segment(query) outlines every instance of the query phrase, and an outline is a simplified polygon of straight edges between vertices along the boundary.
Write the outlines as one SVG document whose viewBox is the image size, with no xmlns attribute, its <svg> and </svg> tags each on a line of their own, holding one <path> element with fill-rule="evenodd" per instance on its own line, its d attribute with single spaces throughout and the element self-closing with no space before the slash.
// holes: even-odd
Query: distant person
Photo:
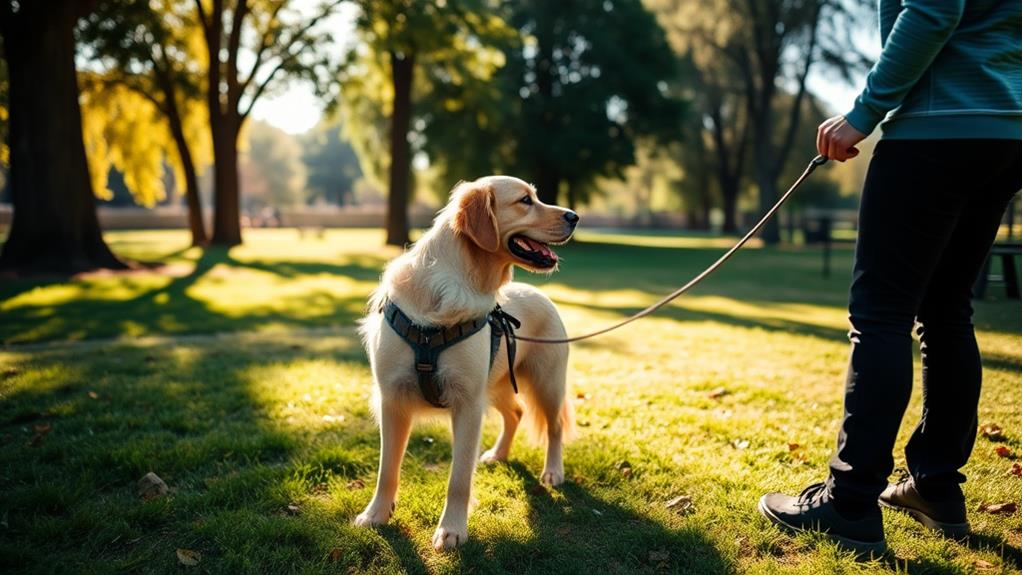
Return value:
<svg viewBox="0 0 1022 575">
<path fill-rule="evenodd" d="M 841 162 L 858 155 L 854 147 L 882 121 L 883 136 L 871 158 L 861 200 L 858 238 L 849 304 L 852 349 L 844 399 L 845 413 L 827 481 L 809 486 L 797 498 L 773 492 L 762 497 L 758 509 L 773 523 L 795 530 L 823 531 L 848 546 L 863 551 L 882 551 L 886 546 L 879 504 L 909 512 L 925 525 L 952 537 L 969 534 L 960 468 L 968 461 L 976 436 L 982 365 L 972 325 L 971 288 L 983 265 L 1009 201 L 1022 186 L 1022 0 L 880 0 L 880 27 L 883 49 L 850 113 L 829 119 L 818 127 L 818 153 Z M 894 465 L 892 450 L 910 397 L 913 377 L 912 330 L 916 321 L 921 342 L 924 393 L 922 417 L 905 449 L 909 475 L 894 485 L 886 483 Z"/>
</svg>

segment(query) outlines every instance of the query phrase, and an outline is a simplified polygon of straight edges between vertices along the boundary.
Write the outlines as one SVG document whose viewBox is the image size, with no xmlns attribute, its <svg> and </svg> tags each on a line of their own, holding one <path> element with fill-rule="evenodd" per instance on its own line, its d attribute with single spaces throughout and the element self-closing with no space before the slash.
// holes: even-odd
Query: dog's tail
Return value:
<svg viewBox="0 0 1022 575">
<path fill-rule="evenodd" d="M 568 394 L 564 394 L 560 397 L 540 396 L 544 392 L 531 385 L 525 385 L 521 390 L 525 400 L 525 408 L 523 418 L 523 423 L 528 436 L 535 444 L 542 445 L 547 443 L 549 430 L 555 425 L 561 429 L 562 442 L 566 443 L 575 437 L 575 415 L 572 401 Z"/>
</svg>

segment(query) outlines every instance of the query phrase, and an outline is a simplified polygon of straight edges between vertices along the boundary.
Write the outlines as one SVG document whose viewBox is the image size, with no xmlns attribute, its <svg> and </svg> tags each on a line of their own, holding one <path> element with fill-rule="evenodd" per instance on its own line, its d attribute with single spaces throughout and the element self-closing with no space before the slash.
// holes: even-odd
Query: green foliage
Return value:
<svg viewBox="0 0 1022 575">
<path fill-rule="evenodd" d="M 503 127 L 517 140 L 510 156 L 504 159 L 509 170 L 528 174 L 552 172 L 558 176 L 551 182 L 563 181 L 584 193 L 596 176 L 623 177 L 623 167 L 633 164 L 636 139 L 645 135 L 668 141 L 676 137 L 683 112 L 679 102 L 668 95 L 668 82 L 675 80 L 675 60 L 661 28 L 639 0 L 589 0 L 574 2 L 552 2 L 534 1 L 510 3 L 510 22 L 524 34 L 523 48 L 509 53 L 507 66 L 501 71 L 505 99 L 515 108 L 509 124 Z"/>
<path fill-rule="evenodd" d="M 307 170 L 307 202 L 337 205 L 344 205 L 354 201 L 353 189 L 356 182 L 362 175 L 354 149 L 348 141 L 340 139 L 342 128 L 334 123 L 325 120 L 301 137 L 302 151 L 302 158 Z"/>
<path fill-rule="evenodd" d="M 174 139 L 172 122 L 179 122 L 191 161 L 200 171 L 212 162 L 212 148 L 207 131 L 208 117 L 201 96 L 201 31 L 191 9 L 169 0 L 111 0 L 98 3 L 95 10 L 79 25 L 78 38 L 87 59 L 88 68 L 80 76 L 83 128 L 94 189 L 99 197 L 110 198 L 106 176 L 112 166 L 124 174 L 125 183 L 139 204 L 150 207 L 168 196 L 163 175 L 165 164 L 169 164 L 175 175 L 173 181 L 182 188 L 185 181 L 182 153 Z"/>
<path fill-rule="evenodd" d="M 428 542 L 443 505 L 451 452 L 449 425 L 442 421 L 417 423 L 403 464 L 400 497 L 391 526 L 373 530 L 355 529 L 350 522 L 369 500 L 376 475 L 379 435 L 368 405 L 372 377 L 353 323 L 391 250 L 379 251 L 380 231 L 330 231 L 324 240 L 299 240 L 293 230 L 252 230 L 245 246 L 232 251 L 188 249 L 188 234 L 179 231 L 115 232 L 108 235 L 118 253 L 175 264 L 181 275 L 93 276 L 70 282 L 16 280 L 0 283 L 0 329 L 6 341 L 58 340 L 51 345 L 7 345 L 0 353 L 0 565 L 4 573 L 103 572 L 183 573 L 716 573 L 861 574 L 986 572 L 1016 573 L 1022 567 L 1021 516 L 978 514 L 979 504 L 1018 500 L 1020 478 L 1009 475 L 1012 462 L 993 453 L 998 444 L 1018 451 L 1022 423 L 1022 308 L 1009 301 L 976 301 L 976 323 L 986 366 L 979 422 L 997 422 L 1006 432 L 1002 444 L 979 437 L 964 487 L 976 536 L 962 543 L 933 536 L 903 514 L 885 513 L 885 530 L 894 553 L 877 561 L 857 561 L 822 537 L 783 534 L 757 514 L 754 501 L 766 490 L 795 491 L 824 474 L 841 414 L 841 389 L 847 357 L 846 278 L 821 279 L 818 250 L 758 248 L 740 254 L 696 292 L 632 327 L 573 347 L 568 381 L 579 427 L 576 440 L 564 450 L 568 483 L 549 491 L 537 484 L 544 452 L 520 438 L 508 463 L 476 470 L 468 544 L 455 553 L 435 554 Z M 540 285 L 556 301 L 571 333 L 585 333 L 648 304 L 718 256 L 728 242 L 696 237 L 592 233 L 562 248 L 563 270 L 552 276 L 517 275 Z M 172 493 L 146 503 L 134 494 L 135 481 L 151 470 L 164 478 Z M 898 442 L 897 461 L 921 408 L 918 388 Z M 682 515 L 665 504 L 681 494 L 692 497 L 694 512 Z M 187 569 L 175 557 L 178 548 L 201 552 L 200 565 Z M 495 416 L 484 425 L 483 444 L 491 445 L 500 429 Z M 835 265 L 850 266 L 850 250 L 838 249 Z"/>
<path fill-rule="evenodd" d="M 503 95 L 492 81 L 495 71 L 504 64 L 503 46 L 514 42 L 518 35 L 491 11 L 495 8 L 489 0 L 454 0 L 443 2 L 394 0 L 379 2 L 359 2 L 360 12 L 356 22 L 361 43 L 350 52 L 341 76 L 344 131 L 356 149 L 362 170 L 372 183 L 385 188 L 386 174 L 390 161 L 389 122 L 394 96 L 389 57 L 390 52 L 414 54 L 416 65 L 413 78 L 411 135 L 412 153 L 434 164 L 448 168 L 438 175 L 438 180 L 447 180 L 453 173 L 481 175 L 492 171 L 492 163 L 486 152 L 491 148 L 489 128 L 498 123 L 494 116 L 502 113 Z M 453 181 L 441 186 L 445 193 Z"/>
<path fill-rule="evenodd" d="M 301 147 L 296 137 L 263 122 L 253 121 L 248 126 L 244 135 L 246 139 L 240 170 L 241 174 L 241 189 L 246 207 L 253 208 L 268 206 L 282 208 L 295 206 L 305 202 L 306 169 L 301 156 Z"/>
</svg>

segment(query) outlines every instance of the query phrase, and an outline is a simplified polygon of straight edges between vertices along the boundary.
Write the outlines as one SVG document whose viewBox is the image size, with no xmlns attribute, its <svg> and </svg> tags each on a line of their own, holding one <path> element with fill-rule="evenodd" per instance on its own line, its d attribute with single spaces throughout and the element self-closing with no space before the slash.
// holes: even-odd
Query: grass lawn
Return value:
<svg viewBox="0 0 1022 575">
<path fill-rule="evenodd" d="M 567 484 L 551 491 L 537 485 L 543 452 L 520 437 L 509 464 L 478 469 L 467 545 L 450 554 L 435 554 L 428 543 L 443 506 L 451 438 L 442 420 L 416 426 L 404 465 L 399 505 L 390 525 L 378 530 L 355 529 L 350 522 L 369 500 L 375 479 L 379 439 L 367 406 L 371 385 L 369 369 L 353 327 L 382 265 L 396 251 L 381 249 L 381 232 L 329 231 L 324 239 L 299 239 L 294 230 L 248 231 L 245 246 L 226 252 L 189 249 L 182 231 L 108 233 L 115 251 L 132 258 L 168 263 L 167 273 L 85 277 L 73 282 L 5 281 L 0 288 L 0 444 L 0 573 L 139 573 L 314 573 L 1012 573 L 1022 571 L 1022 513 L 998 515 L 974 511 L 983 503 L 1022 502 L 1022 477 L 1010 474 L 1014 460 L 996 455 L 997 446 L 1022 456 L 1022 303 L 992 299 L 975 305 L 986 369 L 980 421 L 1004 427 L 1003 440 L 978 439 L 965 487 L 976 536 L 961 544 L 922 531 L 909 518 L 888 512 L 885 523 L 891 554 L 878 560 L 858 561 L 819 536 L 790 536 L 775 530 L 755 512 L 756 499 L 767 490 L 795 491 L 822 477 L 836 437 L 847 352 L 845 298 L 851 253 L 838 250 L 831 279 L 821 278 L 818 250 L 750 248 L 687 297 L 652 318 L 573 348 L 569 375 L 579 426 L 577 439 L 566 449 Z M 730 243 L 722 239 L 589 232 L 562 250 L 562 271 L 549 277 L 518 273 L 516 278 L 538 284 L 557 301 L 571 334 L 584 332 L 631 313 L 679 285 L 716 258 Z M 135 493 L 136 481 L 151 470 L 167 481 L 170 495 L 143 502 Z M 897 459 L 920 411 L 918 384 L 898 445 Z M 691 512 L 680 513 L 665 503 L 680 495 L 692 498 Z M 495 415 L 487 419 L 483 442 L 492 443 L 500 426 Z M 192 568 L 180 564 L 178 548 L 200 554 Z"/>
</svg>

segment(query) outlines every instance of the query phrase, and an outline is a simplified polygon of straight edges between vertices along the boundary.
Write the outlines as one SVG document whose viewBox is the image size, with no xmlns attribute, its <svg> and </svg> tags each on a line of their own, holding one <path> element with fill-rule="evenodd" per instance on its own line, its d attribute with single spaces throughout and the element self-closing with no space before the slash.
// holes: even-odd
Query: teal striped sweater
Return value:
<svg viewBox="0 0 1022 575">
<path fill-rule="evenodd" d="M 879 59 L 867 76 L 866 87 L 856 100 L 853 108 L 845 117 L 852 126 L 864 133 L 871 133 L 882 119 L 883 137 L 887 139 L 961 139 L 965 138 L 1022 139 L 1022 0 L 879 0 L 880 29 L 883 49 Z"/>
</svg>

